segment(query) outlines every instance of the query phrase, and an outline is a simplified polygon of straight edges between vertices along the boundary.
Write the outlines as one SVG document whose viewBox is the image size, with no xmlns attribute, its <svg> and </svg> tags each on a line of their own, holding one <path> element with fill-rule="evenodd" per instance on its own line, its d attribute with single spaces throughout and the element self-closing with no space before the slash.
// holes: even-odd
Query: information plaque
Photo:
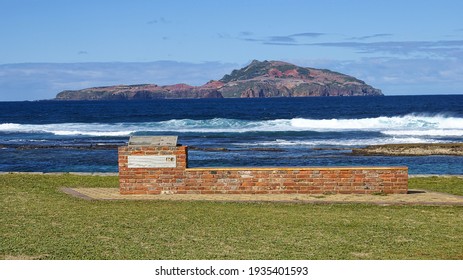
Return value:
<svg viewBox="0 0 463 280">
<path fill-rule="evenodd" d="M 161 156 L 157 156 L 151 155 L 153 156 L 128 156 L 128 168 L 175 168 L 176 166 L 176 156 L 171 155 Z"/>
</svg>

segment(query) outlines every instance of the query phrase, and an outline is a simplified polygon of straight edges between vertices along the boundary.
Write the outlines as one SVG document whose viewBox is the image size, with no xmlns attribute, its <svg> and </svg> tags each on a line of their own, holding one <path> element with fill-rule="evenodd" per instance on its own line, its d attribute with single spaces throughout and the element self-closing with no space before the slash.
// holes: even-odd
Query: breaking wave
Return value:
<svg viewBox="0 0 463 280">
<path fill-rule="evenodd" d="M 308 119 L 304 118 L 282 119 L 255 121 L 220 118 L 209 119 L 205 120 L 178 119 L 156 122 L 126 123 L 68 123 L 46 124 L 26 124 L 6 123 L 0 124 L 0 132 L 7 133 L 48 133 L 66 136 L 74 135 L 95 136 L 127 136 L 142 132 L 172 132 L 221 133 L 272 132 L 303 131 L 325 132 L 360 131 L 368 131 L 379 132 L 387 136 L 412 137 L 430 136 L 435 137 L 463 137 L 463 118 L 436 115 L 432 116 L 410 114 L 402 116 L 349 119 Z"/>
<path fill-rule="evenodd" d="M 438 143 L 449 142 L 447 141 L 432 139 L 433 138 L 427 139 L 415 137 L 386 137 L 382 138 L 376 137 L 371 138 L 357 139 L 324 139 L 302 140 L 293 140 L 277 139 L 273 141 L 262 141 L 250 143 L 235 143 L 235 145 L 240 146 L 258 146 L 281 147 L 304 146 L 340 146 L 347 147 L 366 146 L 370 145 L 391 144 L 423 143 Z"/>
</svg>

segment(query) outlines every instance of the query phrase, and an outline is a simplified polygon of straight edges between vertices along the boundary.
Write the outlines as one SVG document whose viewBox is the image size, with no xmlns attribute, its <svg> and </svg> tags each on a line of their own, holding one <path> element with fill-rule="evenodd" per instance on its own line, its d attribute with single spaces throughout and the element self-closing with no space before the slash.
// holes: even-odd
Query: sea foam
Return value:
<svg viewBox="0 0 463 280">
<path fill-rule="evenodd" d="M 386 135 L 405 136 L 432 136 L 439 137 L 454 136 L 458 137 L 463 136 L 463 118 L 449 117 L 439 115 L 431 116 L 425 116 L 411 114 L 402 116 L 350 119 L 314 119 L 300 118 L 265 120 L 259 121 L 219 118 L 203 120 L 177 119 L 155 122 L 125 123 L 68 123 L 46 124 L 26 124 L 6 123 L 0 124 L 0 132 L 33 133 L 49 133 L 57 135 L 116 136 L 126 136 L 136 133 L 162 132 L 171 133 L 191 132 L 200 133 L 230 133 L 303 131 L 325 132 L 366 131 L 379 132 Z"/>
</svg>

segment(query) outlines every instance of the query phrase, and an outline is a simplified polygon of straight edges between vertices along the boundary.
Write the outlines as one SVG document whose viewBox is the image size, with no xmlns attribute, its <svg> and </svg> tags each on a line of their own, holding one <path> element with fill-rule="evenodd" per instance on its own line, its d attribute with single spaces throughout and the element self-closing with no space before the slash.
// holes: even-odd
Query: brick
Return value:
<svg viewBox="0 0 463 280">
<path fill-rule="evenodd" d="M 188 151 L 186 145 L 176 147 L 119 147 L 118 152 L 119 181 L 121 194 L 131 194 L 143 192 L 153 194 L 159 194 L 161 187 L 163 192 L 176 193 L 280 193 L 369 193 L 381 191 L 392 193 L 406 193 L 408 189 L 408 172 L 406 168 L 342 168 L 246 168 L 228 168 L 187 169 Z M 154 155 L 176 155 L 178 165 L 174 168 L 128 168 L 127 164 L 128 156 L 137 154 Z"/>
</svg>

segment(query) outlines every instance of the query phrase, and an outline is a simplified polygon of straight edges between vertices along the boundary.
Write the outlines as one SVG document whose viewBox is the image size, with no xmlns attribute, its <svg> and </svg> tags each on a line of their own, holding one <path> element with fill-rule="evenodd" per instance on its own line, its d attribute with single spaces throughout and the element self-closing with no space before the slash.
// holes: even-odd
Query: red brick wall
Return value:
<svg viewBox="0 0 463 280">
<path fill-rule="evenodd" d="M 169 147 L 119 147 L 119 166 L 120 194 L 187 194 L 191 193 L 200 194 L 253 194 L 286 193 L 316 194 L 325 193 L 356 193 L 360 194 L 383 193 L 408 193 L 408 167 L 296 167 L 284 168 L 277 167 L 273 168 L 187 168 L 187 146 Z M 177 163 L 175 168 L 128 168 L 128 155 L 176 155 Z"/>
<path fill-rule="evenodd" d="M 159 194 L 164 193 L 171 189 L 180 188 L 184 187 L 184 175 L 187 165 L 187 146 L 167 147 L 129 147 L 119 147 L 119 153 L 118 157 L 119 165 L 120 194 Z M 176 155 L 176 168 L 128 168 L 128 156 L 149 156 L 152 155 Z"/>
</svg>

